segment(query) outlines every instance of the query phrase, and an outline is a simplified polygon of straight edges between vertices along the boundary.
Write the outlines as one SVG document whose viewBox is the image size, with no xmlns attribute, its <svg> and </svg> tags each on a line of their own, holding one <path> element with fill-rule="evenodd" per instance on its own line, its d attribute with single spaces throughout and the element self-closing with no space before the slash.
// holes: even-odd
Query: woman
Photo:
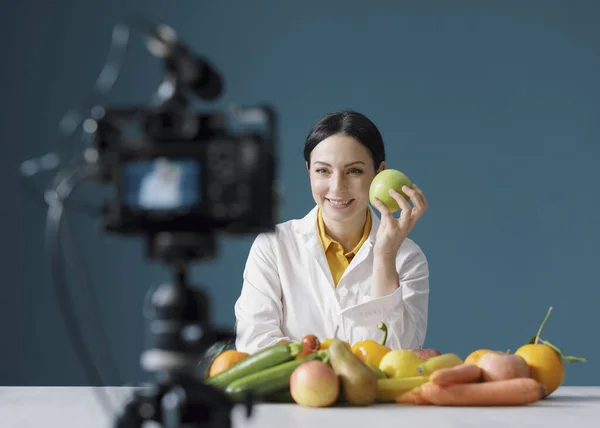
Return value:
<svg viewBox="0 0 600 428">
<path fill-rule="evenodd" d="M 304 218 L 291 220 L 278 225 L 273 233 L 261 233 L 253 243 L 244 271 L 241 295 L 235 304 L 236 326 L 236 350 L 253 353 L 283 340 L 301 340 L 306 334 L 314 334 L 322 340 L 333 337 L 337 329 L 337 337 L 350 343 L 369 338 L 378 341 L 382 336 L 376 325 L 382 321 L 388 328 L 387 345 L 394 349 L 422 348 L 427 326 L 429 283 L 428 262 L 422 251 L 407 235 L 428 207 L 423 192 L 415 185 L 402 189 L 412 202 L 413 207 L 396 191 L 389 191 L 401 208 L 400 218 L 395 218 L 378 199 L 374 204 L 381 214 L 380 220 L 369 206 L 369 187 L 375 175 L 386 168 L 384 145 L 379 131 L 369 119 L 357 112 L 343 111 L 327 114 L 314 125 L 306 140 L 304 154 L 312 192 L 316 205 Z"/>
</svg>

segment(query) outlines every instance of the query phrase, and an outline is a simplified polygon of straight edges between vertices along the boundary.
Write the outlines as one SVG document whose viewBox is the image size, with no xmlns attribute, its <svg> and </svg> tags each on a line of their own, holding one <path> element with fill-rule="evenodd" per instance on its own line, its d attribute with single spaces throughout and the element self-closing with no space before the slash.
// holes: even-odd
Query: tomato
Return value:
<svg viewBox="0 0 600 428">
<path fill-rule="evenodd" d="M 320 349 L 320 342 L 318 338 L 314 335 L 311 334 L 304 337 L 302 341 L 303 348 L 302 352 L 295 357 L 295 359 L 299 359 L 303 358 Z"/>
<path fill-rule="evenodd" d="M 310 334 L 304 337 L 302 342 L 304 346 L 308 347 L 311 351 L 316 351 L 320 349 L 320 342 L 318 338 L 314 335 Z"/>
</svg>

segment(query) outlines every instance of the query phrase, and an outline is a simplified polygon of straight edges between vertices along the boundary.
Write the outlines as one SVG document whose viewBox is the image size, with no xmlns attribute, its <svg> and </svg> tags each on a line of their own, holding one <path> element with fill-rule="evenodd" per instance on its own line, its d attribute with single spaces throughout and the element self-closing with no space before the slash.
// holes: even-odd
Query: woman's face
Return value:
<svg viewBox="0 0 600 428">
<path fill-rule="evenodd" d="M 376 173 L 373 164 L 373 159 L 368 149 L 351 136 L 337 134 L 329 137 L 320 142 L 313 150 L 310 157 L 309 174 L 313 198 L 321 210 L 323 217 L 333 221 L 343 221 L 350 220 L 364 214 L 369 202 L 369 187 Z M 381 169 L 385 168 L 386 163 L 382 162 Z"/>
</svg>

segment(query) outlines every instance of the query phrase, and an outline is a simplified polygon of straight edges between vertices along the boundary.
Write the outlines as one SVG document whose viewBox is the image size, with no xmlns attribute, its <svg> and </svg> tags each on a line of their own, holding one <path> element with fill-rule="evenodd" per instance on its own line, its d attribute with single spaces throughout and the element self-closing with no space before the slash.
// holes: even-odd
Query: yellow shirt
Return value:
<svg viewBox="0 0 600 428">
<path fill-rule="evenodd" d="M 369 209 L 367 209 L 367 216 L 362 237 L 358 244 L 349 252 L 345 254 L 341 244 L 331 238 L 326 234 L 324 222 L 320 210 L 318 211 L 317 220 L 319 234 L 326 256 L 333 278 L 335 286 L 337 286 L 339 281 L 349 264 L 369 235 L 371 230 L 371 214 Z"/>
</svg>

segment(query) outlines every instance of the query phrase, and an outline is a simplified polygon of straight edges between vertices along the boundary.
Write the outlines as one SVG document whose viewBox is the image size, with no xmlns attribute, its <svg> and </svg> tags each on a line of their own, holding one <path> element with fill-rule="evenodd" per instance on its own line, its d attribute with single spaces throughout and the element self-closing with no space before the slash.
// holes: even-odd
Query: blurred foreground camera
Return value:
<svg viewBox="0 0 600 428">
<path fill-rule="evenodd" d="M 219 73 L 203 58 L 191 54 L 177 39 L 173 30 L 165 26 L 144 26 L 150 52 L 162 59 L 165 74 L 151 105 L 115 108 L 93 107 L 83 127 L 92 144 L 74 164 L 58 171 L 51 187 L 44 195 L 48 208 L 46 234 L 53 279 L 68 331 L 92 382 L 100 383 L 99 375 L 75 325 L 65 286 L 66 276 L 63 268 L 61 235 L 66 204 L 76 188 L 86 182 L 107 184 L 112 194 L 104 205 L 103 220 L 105 231 L 123 235 L 140 235 L 147 239 L 148 257 L 166 262 L 173 271 L 172 278 L 156 288 L 146 303 L 144 313 L 148 321 L 147 346 L 140 358 L 142 368 L 155 374 L 156 381 L 147 388 L 137 388 L 114 420 L 114 428 L 140 428 L 151 420 L 166 428 L 194 427 L 201 428 L 231 427 L 230 412 L 235 403 L 222 391 L 205 384 L 197 372 L 199 363 L 216 344 L 231 344 L 236 334 L 231 328 L 217 328 L 212 325 L 208 295 L 200 288 L 188 284 L 188 267 L 191 262 L 215 257 L 217 236 L 223 234 L 242 235 L 271 231 L 275 228 L 277 208 L 276 185 L 276 116 L 269 106 L 238 107 L 217 111 L 195 111 L 190 108 L 188 96 L 212 101 L 221 94 L 223 84 Z M 114 68 L 100 75 L 113 82 Z M 115 34 L 121 38 L 125 27 L 119 27 Z M 22 168 L 26 172 L 32 170 L 30 162 Z M 246 402 L 249 416 L 253 403 Z"/>
<path fill-rule="evenodd" d="M 153 50 L 165 58 L 165 77 L 157 93 L 158 104 L 151 108 L 100 109 L 94 118 L 94 146 L 102 180 L 112 185 L 116 196 L 105 205 L 105 227 L 108 231 L 121 234 L 145 234 L 149 239 L 149 252 L 152 257 L 160 257 L 156 239 L 168 233 L 170 249 L 184 248 L 187 255 L 179 254 L 187 260 L 213 255 L 215 234 L 252 234 L 274 229 L 276 218 L 275 157 L 276 119 L 273 109 L 268 106 L 240 107 L 217 112 L 192 112 L 188 107 L 188 92 L 199 96 L 208 92 L 211 99 L 219 95 L 222 84 L 218 72 L 203 59 L 191 57 L 187 50 L 172 39 L 172 34 L 162 26 L 152 31 Z"/>
<path fill-rule="evenodd" d="M 105 225 L 108 230 L 117 233 L 154 235 L 161 232 L 184 232 L 202 235 L 221 233 L 239 234 L 256 233 L 271 229 L 275 220 L 274 187 L 274 117 L 271 109 L 258 107 L 233 110 L 229 112 L 199 115 L 168 111 L 160 112 L 144 110 L 108 110 L 98 123 L 95 139 L 99 162 L 103 167 L 103 180 L 113 183 L 116 197 L 106 204 Z"/>
</svg>

